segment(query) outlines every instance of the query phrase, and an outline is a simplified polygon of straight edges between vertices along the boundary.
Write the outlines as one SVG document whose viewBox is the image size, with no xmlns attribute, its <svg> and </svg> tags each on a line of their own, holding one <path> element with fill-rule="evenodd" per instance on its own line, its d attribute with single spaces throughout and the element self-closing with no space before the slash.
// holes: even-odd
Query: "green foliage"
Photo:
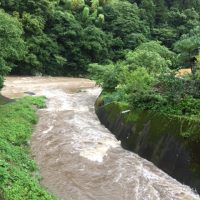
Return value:
<svg viewBox="0 0 200 200">
<path fill-rule="evenodd" d="M 36 0 L 38 1 L 31 0 L 27 0 L 25 3 L 24 0 L 17 0 L 19 1 L 11 0 L 0 0 L 1 6 L 7 11 L 13 13 L 11 12 L 17 11 L 18 13 L 22 13 L 25 11 L 31 14 L 41 15 L 47 19 L 51 14 L 54 8 L 54 5 L 55 1 L 43 0 Z"/>
<path fill-rule="evenodd" d="M 161 44 L 161 42 L 157 41 L 148 41 L 150 42 L 143 43 L 135 49 L 138 50 L 145 50 L 151 52 L 155 52 L 157 53 L 162 57 L 167 60 L 172 60 L 174 58 L 175 54 L 176 53 L 174 53 L 168 49 L 168 48 Z"/>
<path fill-rule="evenodd" d="M 36 2 L 32 0 L 25 2 L 21 0 L 17 1 L 11 0 L 8 1 L 0 0 L 1 6 L 5 11 L 0 11 L 1 16 L 0 20 L 0 43 L 3 48 L 0 51 L 0 87 L 3 87 L 3 78 L 12 68 L 12 73 L 16 74 L 33 75 L 41 74 L 50 75 L 73 75 L 89 73 L 106 91 L 111 91 L 111 95 L 107 95 L 108 99 L 122 100 L 128 102 L 133 105 L 140 104 L 145 109 L 155 109 L 159 108 L 164 111 L 164 106 L 173 112 L 183 112 L 176 106 L 179 102 L 188 101 L 186 97 L 191 97 L 198 101 L 199 95 L 199 89 L 196 83 L 199 79 L 199 63 L 198 56 L 195 64 L 194 58 L 198 55 L 200 24 L 200 5 L 199 1 L 155 0 L 125 0 L 121 1 L 101 0 L 39 0 Z M 175 74 L 171 75 L 171 70 L 183 66 L 192 67 L 194 64 L 196 68 L 196 73 L 193 77 L 194 82 L 189 79 L 186 81 L 180 78 L 176 78 Z M 22 48 L 25 42 L 26 49 Z M 4 33 L 2 30 L 8 30 Z M 145 89 L 148 84 L 150 86 Z"/>
<path fill-rule="evenodd" d="M 44 97 L 32 98 L 34 97 L 27 97 L 22 99 L 15 102 L 0 106 L 0 172 L 0 189 L 2 196 L 5 200 L 15 200 L 22 199 L 27 200 L 31 199 L 38 200 L 40 199 L 47 200 L 55 199 L 49 194 L 40 186 L 39 181 L 39 177 L 33 175 L 37 169 L 35 162 L 30 159 L 29 152 L 28 142 L 30 138 L 32 130 L 32 126 L 37 122 L 36 112 L 33 108 L 33 105 L 40 108 L 44 107 Z"/>
<path fill-rule="evenodd" d="M 7 74 L 11 69 L 8 62 L 9 61 L 15 58 L 16 59 L 20 59 L 24 52 L 24 44 L 22 39 L 20 38 L 22 34 L 22 28 L 18 20 L 5 13 L 4 11 L 0 10 L 0 58 L 0 89 L 2 88 L 3 84 L 3 76 L 7 75 Z"/>
<path fill-rule="evenodd" d="M 105 17 L 107 20 L 107 24 L 105 24 L 105 28 L 112 32 L 114 36 L 124 39 L 130 34 L 135 33 L 147 33 L 148 35 L 148 27 L 145 27 L 139 16 L 139 10 L 136 4 L 131 4 L 125 1 L 122 3 L 119 1 L 117 1 L 112 4 L 109 4 L 105 10 Z M 109 12 L 110 9 L 110 14 Z"/>
<path fill-rule="evenodd" d="M 85 22 L 89 17 L 90 10 L 89 7 L 85 6 L 87 7 L 84 7 L 82 17 L 82 18 Z"/>
<path fill-rule="evenodd" d="M 120 101 L 132 107 L 138 107 L 142 109 L 162 112 L 166 114 L 183 115 L 196 118 L 200 117 L 199 68 L 198 48 L 200 44 L 200 1 L 192 0 L 125 0 L 121 1 L 103 0 L 26 0 L 0 0 L 0 24 L 0 90 L 3 86 L 4 77 L 12 70 L 12 74 L 29 75 L 41 74 L 54 76 L 61 75 L 74 75 L 90 73 L 92 78 L 103 87 L 105 94 L 104 102 Z M 0 123 L 0 131 L 1 135 L 0 147 L 2 151 L 0 159 L 0 186 L 6 199 L 52 199 L 40 188 L 36 178 L 30 178 L 30 174 L 35 168 L 34 164 L 27 156 L 24 151 L 31 132 L 31 125 L 36 122 L 35 114 L 29 104 L 34 104 L 33 99 L 25 99 L 18 102 L 0 107 Z M 177 78 L 170 70 L 184 66 L 191 67 L 193 64 L 196 68 L 196 74 L 190 79 Z M 43 99 L 35 104 L 43 106 Z M 20 163 L 24 163 L 23 167 Z"/>
<path fill-rule="evenodd" d="M 190 31 L 189 33 L 182 36 L 180 40 L 175 43 L 174 48 L 179 54 L 179 63 L 183 65 L 189 65 L 189 66 L 194 63 L 191 63 L 191 59 L 196 56 L 197 52 L 196 51 L 200 45 L 200 26 L 197 27 L 191 30 Z"/>
<path fill-rule="evenodd" d="M 96 81 L 97 84 L 102 85 L 103 88 L 108 91 L 113 91 L 117 85 L 118 83 L 118 79 L 117 81 L 118 75 L 118 71 L 113 64 L 104 65 L 100 65 L 96 63 L 89 65 L 88 70 L 92 79 Z"/>
<path fill-rule="evenodd" d="M 178 64 L 173 54 L 167 50 L 162 50 L 163 54 L 155 49 L 160 46 L 154 42 L 149 43 L 149 46 L 141 47 L 144 51 L 137 52 L 137 57 L 148 57 L 148 59 L 155 57 L 157 62 L 161 62 L 161 65 L 166 65 L 171 67 L 170 60 L 174 69 L 178 65 L 188 65 L 191 56 L 191 52 L 198 44 L 197 27 L 200 26 L 200 5 L 198 1 L 179 1 L 175 0 L 171 1 L 159 0 L 125 0 L 121 1 L 103 0 L 36 0 L 38 1 L 30 0 L 25 1 L 21 0 L 16 1 L 12 0 L 0 0 L 0 4 L 7 14 L 2 11 L 1 26 L 5 26 L 5 24 L 14 24 L 15 26 L 7 26 L 15 32 L 14 41 L 6 41 L 2 33 L 0 40 L 5 41 L 4 45 L 5 49 L 16 41 L 18 49 L 12 45 L 14 56 L 5 51 L 6 59 L 0 54 L 0 63 L 2 72 L 0 72 L 1 88 L 4 75 L 13 68 L 12 73 L 17 74 L 34 75 L 38 74 L 51 75 L 74 75 L 86 73 L 88 64 L 93 63 L 105 63 L 109 60 L 115 62 L 125 58 L 127 51 L 133 50 L 142 44 L 152 40 L 158 40 L 171 49 L 175 45 L 175 51 L 180 54 Z M 22 47 L 23 39 L 26 46 L 26 53 Z M 192 35 L 188 32 L 194 29 L 196 36 Z M 157 68 L 155 62 L 150 64 Z M 155 54 L 158 53 L 162 58 Z M 152 44 L 154 49 L 150 48 Z M 15 38 L 17 34 L 19 38 Z M 149 48 L 151 52 L 147 52 Z"/>
<path fill-rule="evenodd" d="M 104 62 L 110 55 L 107 54 L 111 51 L 112 36 L 106 34 L 99 28 L 104 22 L 104 16 L 100 11 L 100 6 L 107 4 L 107 1 L 93 1 L 92 4 L 83 0 L 64 0 L 60 1 L 40 0 L 36 2 L 30 0 L 25 3 L 24 1 L 8 1 L 0 0 L 1 6 L 9 13 L 15 16 L 16 20 L 20 21 L 24 32 L 23 36 L 26 46 L 26 53 L 20 61 L 13 57 L 10 60 L 13 67 L 12 73 L 15 74 L 34 75 L 38 74 L 53 75 L 52 76 L 85 73 L 87 65 L 92 62 Z M 1 54 L 0 56 L 0 61 L 2 64 L 5 60 L 1 60 Z M 94 5 L 96 6 L 94 11 L 92 11 Z M 5 70 L 5 66 L 1 68 Z M 4 79 L 2 75 L 0 79 Z"/>
<path fill-rule="evenodd" d="M 84 7 L 85 3 L 84 0 L 70 0 L 71 4 L 71 9 L 74 10 L 78 10 Z"/>
<path fill-rule="evenodd" d="M 199 88 L 195 86 L 193 82 L 178 78 L 177 78 L 172 74 L 168 75 L 160 76 L 156 84 L 152 84 L 151 90 L 145 93 L 141 93 L 135 96 L 131 93 L 129 100 L 131 106 L 135 108 L 138 106 L 144 110 L 151 110 L 162 113 L 167 114 L 182 116 L 186 116 L 197 120 L 200 115 L 199 108 L 200 102 L 199 97 L 196 96 L 198 92 Z"/>
<path fill-rule="evenodd" d="M 150 52 L 146 50 L 136 50 L 138 51 L 129 52 L 126 57 L 126 61 L 125 61 L 128 65 L 130 69 L 135 69 L 139 67 L 144 67 L 150 72 L 155 74 L 157 73 L 166 72 L 171 63 L 170 61 L 167 61 L 158 54 L 159 53 L 154 52 Z"/>
<path fill-rule="evenodd" d="M 43 107 L 44 105 L 44 98 L 42 97 L 36 99 L 28 97 L 25 98 L 15 103 L 10 103 L 5 106 L 1 106 L 1 120 L 0 127 L 1 133 L 0 137 L 5 139 L 14 144 L 21 144 L 26 141 L 29 137 L 31 133 L 32 127 L 31 129 L 31 124 L 35 124 L 37 120 L 35 114 L 35 110 L 31 109 L 31 105 L 35 105 L 39 107 Z M 11 127 L 8 130 L 7 127 Z"/>
<path fill-rule="evenodd" d="M 119 84 L 117 89 L 119 88 L 124 90 L 128 92 L 126 93 L 137 92 L 146 92 L 150 90 L 151 90 L 152 85 L 155 81 L 154 77 L 149 74 L 147 70 L 143 67 L 140 67 L 132 71 L 131 72 L 128 68 L 124 67 L 120 75 L 120 79 Z"/>
<path fill-rule="evenodd" d="M 89 59 L 90 64 L 92 62 L 97 62 L 101 63 L 103 59 L 105 62 L 109 57 L 110 50 L 112 43 L 112 36 L 108 34 L 106 34 L 100 29 L 94 26 L 88 26 L 87 28 L 83 29 L 83 33 L 82 38 L 84 38 L 84 40 L 82 40 L 81 47 L 81 51 L 83 51 L 85 55 L 83 55 L 87 58 L 84 60 Z"/>
<path fill-rule="evenodd" d="M 141 94 L 144 94 L 149 92 L 152 90 L 152 86 L 155 82 L 155 78 L 149 74 L 145 67 L 139 67 L 134 70 L 130 72 L 128 68 L 124 67 L 122 70 L 121 75 L 120 73 L 119 83 L 116 89 L 116 92 L 118 92 L 121 94 L 125 93 L 124 94 L 124 97 L 127 97 L 122 99 L 125 101 L 128 101 L 130 97 L 134 99 L 138 98 Z"/>
<path fill-rule="evenodd" d="M 150 41 L 151 42 L 144 43 L 139 46 L 133 51 L 126 52 L 125 61 L 121 61 L 114 64 L 104 65 L 94 64 L 90 65 L 89 72 L 96 81 L 101 84 L 105 92 L 103 101 L 105 103 L 109 103 L 114 101 L 128 103 L 131 108 L 139 108 L 143 110 L 151 110 L 164 113 L 164 114 L 179 115 L 183 115 L 197 119 L 200 115 L 199 108 L 199 84 L 195 81 L 175 77 L 176 73 L 169 69 L 174 61 L 175 54 L 158 42 Z"/>
<path fill-rule="evenodd" d="M 131 70 L 135 69 L 139 67 L 144 67 L 147 69 L 149 73 L 153 73 L 154 75 L 165 72 L 169 71 L 169 68 L 172 64 L 173 56 L 174 54 L 165 47 L 160 45 L 159 42 L 151 41 L 150 42 L 144 43 L 137 47 L 135 51 L 131 51 L 126 54 L 126 60 L 124 61 L 125 63 L 129 68 Z"/>
<path fill-rule="evenodd" d="M 140 19 L 140 11 L 136 4 L 132 4 L 126 1 L 113 1 L 113 3 L 109 4 L 107 4 L 104 8 L 103 13 L 105 17 L 105 22 L 103 26 L 103 29 L 107 32 L 112 33 L 115 39 L 121 42 L 119 43 L 114 42 L 115 57 L 114 59 L 119 59 L 123 58 L 123 50 L 126 49 L 133 49 L 142 42 L 148 40 L 146 39 L 149 33 L 149 27 L 145 25 L 144 21 Z"/>
<path fill-rule="evenodd" d="M 97 21 L 99 25 L 103 25 L 105 21 L 105 18 L 103 14 L 99 14 Z"/>
<path fill-rule="evenodd" d="M 91 0 L 92 3 L 91 6 L 92 11 L 98 10 L 97 9 L 99 6 L 99 0 Z"/>
</svg>

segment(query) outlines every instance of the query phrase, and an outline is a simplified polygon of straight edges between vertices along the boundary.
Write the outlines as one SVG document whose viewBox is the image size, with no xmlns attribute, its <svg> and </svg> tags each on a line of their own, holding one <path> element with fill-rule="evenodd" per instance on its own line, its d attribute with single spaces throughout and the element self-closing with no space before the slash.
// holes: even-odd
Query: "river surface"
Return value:
<svg viewBox="0 0 200 200">
<path fill-rule="evenodd" d="M 2 92 L 6 97 L 20 97 L 26 95 L 43 95 L 47 97 L 47 108 L 38 111 L 39 117 L 39 122 L 35 128 L 31 143 L 32 153 L 39 167 L 42 178 L 42 184 L 51 192 L 57 196 L 60 200 L 200 200 L 199 196 L 187 186 L 183 185 L 172 178 L 148 161 L 131 152 L 125 150 L 120 146 L 120 142 L 105 127 L 101 125 L 94 111 L 94 104 L 97 97 L 102 90 L 94 85 L 96 84 L 88 79 L 39 77 L 8 77 L 5 83 L 5 87 Z"/>
</svg>

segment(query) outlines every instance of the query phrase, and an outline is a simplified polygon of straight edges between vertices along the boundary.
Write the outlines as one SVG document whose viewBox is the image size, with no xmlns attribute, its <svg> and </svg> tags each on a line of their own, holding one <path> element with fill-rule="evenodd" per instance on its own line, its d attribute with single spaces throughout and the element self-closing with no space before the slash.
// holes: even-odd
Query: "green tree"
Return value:
<svg viewBox="0 0 200 200">
<path fill-rule="evenodd" d="M 90 74 L 90 77 L 97 82 L 97 84 L 101 85 L 102 86 L 104 90 L 111 92 L 115 90 L 115 88 L 118 84 L 119 82 L 118 78 L 119 72 L 118 67 L 117 69 L 116 64 L 114 65 L 113 63 L 105 65 L 102 65 L 95 63 L 88 65 L 88 70 Z"/>
<path fill-rule="evenodd" d="M 94 26 L 89 26 L 83 30 L 81 46 L 81 50 L 84 56 L 85 55 L 89 60 L 89 62 L 100 62 L 100 63 L 104 60 L 109 59 L 110 54 L 111 50 L 112 42 L 112 37 L 110 34 L 106 34 L 100 29 Z"/>
<path fill-rule="evenodd" d="M 151 42 L 144 43 L 139 46 L 133 51 L 128 52 L 126 56 L 126 60 L 123 62 L 127 65 L 128 65 L 130 70 L 137 69 L 135 68 L 141 67 L 145 67 L 149 73 L 157 74 L 168 71 L 172 64 L 173 55 L 175 55 L 172 52 L 165 47 L 159 44 L 161 43 L 154 41 L 149 41 Z"/>
<path fill-rule="evenodd" d="M 16 11 L 17 12 L 21 14 L 25 11 L 26 12 L 31 14 L 43 16 L 46 19 L 48 19 L 50 15 L 51 16 L 56 4 L 57 0 L 51 0 L 53 1 L 47 0 L 36 0 L 38 1 L 30 0 L 25 1 L 23 0 L 17 0 L 19 1 L 11 0 L 0 0 L 0 4 L 3 9 L 11 13 Z"/>
<path fill-rule="evenodd" d="M 119 92 L 120 94 L 124 94 L 127 99 L 123 99 L 127 101 L 128 101 L 130 97 L 135 99 L 136 100 L 137 99 L 146 93 L 150 93 L 148 92 L 152 91 L 152 87 L 155 83 L 155 77 L 154 77 L 148 73 L 147 69 L 143 67 L 140 67 L 132 71 L 130 71 L 130 69 L 124 66 L 119 77 L 119 84 L 116 88 L 116 92 Z"/>
<path fill-rule="evenodd" d="M 153 0 L 144 0 L 139 4 L 140 6 L 140 10 L 142 18 L 143 19 L 148 22 L 148 24 L 151 26 L 149 27 L 153 27 L 155 22 L 156 8 L 156 7 Z"/>
<path fill-rule="evenodd" d="M 119 52 L 120 51 L 123 58 L 123 50 L 126 49 L 133 49 L 138 45 L 140 44 L 140 41 L 145 41 L 149 34 L 149 28 L 145 22 L 140 19 L 140 11 L 136 4 L 132 4 L 128 2 L 124 1 L 123 2 L 119 1 L 116 1 L 112 3 L 105 6 L 104 9 L 105 22 L 103 26 L 103 29 L 108 32 L 112 33 L 115 39 L 116 38 L 119 42 L 121 39 L 121 43 L 119 47 L 118 45 L 114 48 L 115 52 Z"/>
<path fill-rule="evenodd" d="M 0 59 L 0 88 L 2 88 L 3 84 L 3 77 L 10 71 L 12 66 L 9 61 L 13 59 L 19 59 L 23 56 L 24 52 L 24 42 L 21 37 L 22 35 L 22 27 L 20 23 L 16 18 L 12 17 L 4 12 L 5 11 L 0 10 Z"/>
<path fill-rule="evenodd" d="M 136 50 L 146 50 L 150 52 L 155 52 L 157 53 L 162 57 L 166 59 L 171 60 L 174 58 L 175 54 L 175 53 L 169 50 L 168 48 L 161 44 L 161 42 L 157 41 L 151 41 L 143 43 L 141 45 L 136 48 Z"/>
<path fill-rule="evenodd" d="M 200 46 L 200 28 L 199 26 L 193 29 L 187 34 L 183 35 L 180 40 L 176 42 L 174 46 L 174 50 L 178 53 L 179 53 L 178 60 L 180 65 L 191 67 L 191 61 L 198 52 L 196 52 Z"/>
<path fill-rule="evenodd" d="M 130 52 L 126 55 L 126 59 L 125 62 L 128 66 L 130 70 L 136 69 L 139 67 L 145 67 L 149 73 L 156 75 L 157 74 L 163 73 L 169 71 L 169 68 L 171 65 L 172 64 L 170 60 L 167 60 L 159 55 L 158 53 L 154 52 L 150 52 L 146 50 L 135 50 L 137 51 Z"/>
<path fill-rule="evenodd" d="M 74 10 L 78 10 L 83 8 L 85 4 L 85 1 L 83 0 L 70 0 L 71 5 L 71 9 Z"/>
</svg>

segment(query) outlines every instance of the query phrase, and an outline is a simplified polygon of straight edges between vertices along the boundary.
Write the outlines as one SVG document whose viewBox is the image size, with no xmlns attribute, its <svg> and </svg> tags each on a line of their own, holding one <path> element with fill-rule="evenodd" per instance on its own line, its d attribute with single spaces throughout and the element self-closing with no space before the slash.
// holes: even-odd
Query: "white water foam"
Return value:
<svg viewBox="0 0 200 200">
<path fill-rule="evenodd" d="M 65 111 L 74 111 L 75 113 L 74 118 L 65 122 L 72 125 L 76 124 L 75 129 L 79 129 L 74 131 L 71 143 L 73 146 L 73 150 L 78 151 L 81 156 L 95 162 L 103 162 L 103 160 L 110 148 L 114 148 L 119 147 L 121 142 L 116 139 L 112 134 L 108 134 L 107 130 L 106 133 L 104 127 L 103 130 L 98 130 L 94 131 L 95 126 L 101 126 L 100 122 L 95 119 L 93 121 L 94 116 L 84 116 L 82 113 L 80 116 L 80 112 L 85 113 L 89 113 L 89 108 L 87 105 L 79 104 L 79 99 L 77 99 L 78 94 L 74 95 L 75 94 L 68 94 L 63 91 L 58 89 L 52 91 L 46 90 L 42 90 L 42 94 L 46 96 L 49 100 L 47 103 L 47 107 L 45 110 L 49 112 L 56 111 L 56 112 Z M 101 93 L 101 88 L 89 89 L 83 91 L 91 95 L 97 96 Z M 54 128 L 51 125 L 47 130 L 43 131 L 43 133 L 48 133 Z M 77 135 L 77 132 L 82 133 Z"/>
<path fill-rule="evenodd" d="M 108 134 L 107 130 L 106 133 L 104 128 L 100 129 L 101 125 L 97 120 L 93 120 L 91 116 L 85 115 L 82 113 L 80 116 L 80 112 L 84 112 L 86 111 L 84 109 L 80 109 L 78 113 L 75 113 L 74 118 L 68 121 L 68 123 L 72 125 L 76 123 L 75 133 L 73 133 L 72 140 L 73 148 L 78 151 L 80 152 L 80 156 L 84 157 L 92 161 L 103 162 L 104 157 L 106 156 L 109 149 L 113 148 L 120 147 L 121 142 L 116 139 L 113 134 Z M 99 128 L 95 130 L 94 132 L 95 126 Z M 79 134 L 76 133 L 78 132 Z"/>
<path fill-rule="evenodd" d="M 72 184 L 76 188 L 78 187 L 81 192 L 84 186 L 84 191 L 80 198 L 76 198 L 74 199 L 81 199 L 89 187 L 89 194 L 93 194 L 93 184 L 89 185 L 97 175 L 98 182 L 100 178 L 102 183 L 96 191 L 105 192 L 102 197 L 97 197 L 96 199 L 110 199 L 103 196 L 106 194 L 108 198 L 112 194 L 113 199 L 140 200 L 199 200 L 199 197 L 190 188 L 179 183 L 157 168 L 152 164 L 133 153 L 126 151 L 121 148 L 120 143 L 106 128 L 101 125 L 96 116 L 91 110 L 93 107 L 92 100 L 90 104 L 90 99 L 96 97 L 101 91 L 99 88 L 95 89 L 88 89 L 81 93 L 69 94 L 60 89 L 52 90 L 44 90 L 43 93 L 48 99 L 47 104 L 47 109 L 43 109 L 52 115 L 52 112 L 59 116 L 64 113 L 72 113 L 66 119 L 62 119 L 62 127 L 66 127 L 66 131 L 62 129 L 62 140 L 57 144 L 57 138 L 47 143 L 52 152 L 52 153 L 58 151 L 58 157 L 52 161 L 54 166 L 55 162 L 61 163 L 64 160 L 68 153 L 72 154 L 75 161 L 70 160 L 71 164 L 70 164 L 66 174 L 69 175 L 69 181 L 72 177 Z M 53 131 L 54 127 L 51 123 L 47 129 L 45 126 L 43 133 L 48 135 L 51 131 L 55 134 L 59 135 L 59 132 Z M 65 146 L 66 141 L 68 152 L 62 157 L 60 153 L 60 149 Z M 81 158 L 85 158 L 85 160 L 80 160 L 85 163 L 79 167 L 76 172 L 76 167 L 79 166 L 79 158 L 79 154 Z M 88 175 L 91 180 L 85 182 L 83 187 L 81 183 L 81 177 L 84 181 Z M 117 193 L 118 187 L 122 192 L 121 196 L 115 196 L 115 192 Z M 94 167 L 90 172 L 90 166 L 106 166 L 103 168 Z M 80 176 L 75 179 L 74 177 L 78 170 Z M 94 199 L 96 198 L 89 196 L 82 199 Z M 88 173 L 86 177 L 82 174 Z M 74 191 L 71 194 L 76 196 Z M 94 190 L 94 197 L 96 197 L 96 194 Z M 89 96 L 88 100 L 85 96 Z M 72 167 L 72 171 L 68 170 Z M 101 168 L 101 172 L 97 170 Z M 107 168 L 106 164 L 110 166 Z M 78 161 L 76 162 L 75 157 Z M 69 188 L 71 187 L 69 183 Z"/>
<path fill-rule="evenodd" d="M 45 134 L 49 133 L 54 127 L 55 126 L 50 126 L 48 129 L 43 131 L 42 133 Z"/>
</svg>

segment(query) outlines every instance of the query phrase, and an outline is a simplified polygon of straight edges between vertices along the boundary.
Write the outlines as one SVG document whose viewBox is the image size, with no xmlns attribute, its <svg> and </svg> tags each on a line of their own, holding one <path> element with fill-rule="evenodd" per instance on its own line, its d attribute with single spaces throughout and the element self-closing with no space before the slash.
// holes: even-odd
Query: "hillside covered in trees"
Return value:
<svg viewBox="0 0 200 200">
<path fill-rule="evenodd" d="M 200 40 L 200 1 L 164 0 L 123 0 L 119 1 L 105 0 L 47 0 L 29 1 L 0 0 L 0 87 L 3 87 L 3 77 L 9 73 L 19 75 L 50 75 L 54 76 L 85 75 L 89 72 L 96 81 L 108 92 L 108 101 L 119 100 L 128 103 L 132 106 L 139 104 L 144 109 L 170 110 L 170 113 L 196 115 L 200 107 L 199 98 L 199 78 L 200 58 L 199 54 Z M 175 70 L 183 67 L 192 68 L 193 74 L 184 78 L 177 78 Z"/>
<path fill-rule="evenodd" d="M 178 59 L 173 61 L 173 68 L 184 64 L 188 61 L 190 52 L 194 49 L 199 46 L 199 39 L 200 9 L 200 1 L 196 0 L 191 1 L 171 0 L 173 1 L 163 0 L 129 0 L 114 1 L 108 0 L 41 0 L 36 1 L 30 0 L 25 1 L 1 0 L 0 3 L 0 43 L 1 47 L 0 54 L 1 63 L 0 68 L 1 77 L 12 70 L 12 74 L 29 75 L 35 75 L 39 74 L 48 75 L 76 75 L 87 71 L 88 64 L 93 63 L 108 64 L 125 58 L 129 50 L 133 50 L 141 44 L 153 40 L 159 41 L 172 51 L 179 54 L 173 56 Z"/>
<path fill-rule="evenodd" d="M 89 71 L 93 78 L 104 87 L 105 90 L 109 91 L 109 101 L 120 99 L 133 105 L 137 105 L 141 103 L 144 109 L 165 109 L 167 104 L 170 102 L 170 110 L 174 113 L 173 106 L 182 100 L 185 107 L 175 109 L 180 114 L 191 113 L 191 109 L 184 108 L 191 104 L 195 106 L 192 110 L 193 115 L 200 106 L 198 93 L 199 66 L 200 26 L 200 1 L 164 0 L 120 0 L 47 0 L 29 1 L 0 0 L 0 87 L 3 87 L 3 77 L 9 73 L 17 75 L 50 75 L 54 76 L 85 75 Z M 174 71 L 182 67 L 192 68 L 193 75 L 182 79 L 175 78 Z"/>
<path fill-rule="evenodd" d="M 100 103 L 107 104 L 115 101 L 127 108 L 145 110 L 199 121 L 200 113 L 200 0 L 16 0 L 0 0 L 0 91 L 4 83 L 4 77 L 9 74 L 16 75 L 85 76 L 89 76 L 102 86 L 103 90 Z M 31 135 L 32 125 L 37 122 L 36 114 L 31 105 L 44 107 L 44 99 L 39 97 L 38 99 L 26 98 L 10 104 L 0 98 L 0 107 L 1 148 L 2 152 L 0 156 L 0 198 L 9 199 L 55 199 L 52 195 L 48 194 L 39 184 L 40 177 L 30 179 L 37 168 L 28 155 L 28 146 L 27 142 Z M 180 68 L 187 68 L 193 71 L 184 76 L 176 74 Z M 191 133 L 187 132 L 184 138 L 190 138 Z M 192 137 L 199 142 L 199 134 Z"/>
</svg>

